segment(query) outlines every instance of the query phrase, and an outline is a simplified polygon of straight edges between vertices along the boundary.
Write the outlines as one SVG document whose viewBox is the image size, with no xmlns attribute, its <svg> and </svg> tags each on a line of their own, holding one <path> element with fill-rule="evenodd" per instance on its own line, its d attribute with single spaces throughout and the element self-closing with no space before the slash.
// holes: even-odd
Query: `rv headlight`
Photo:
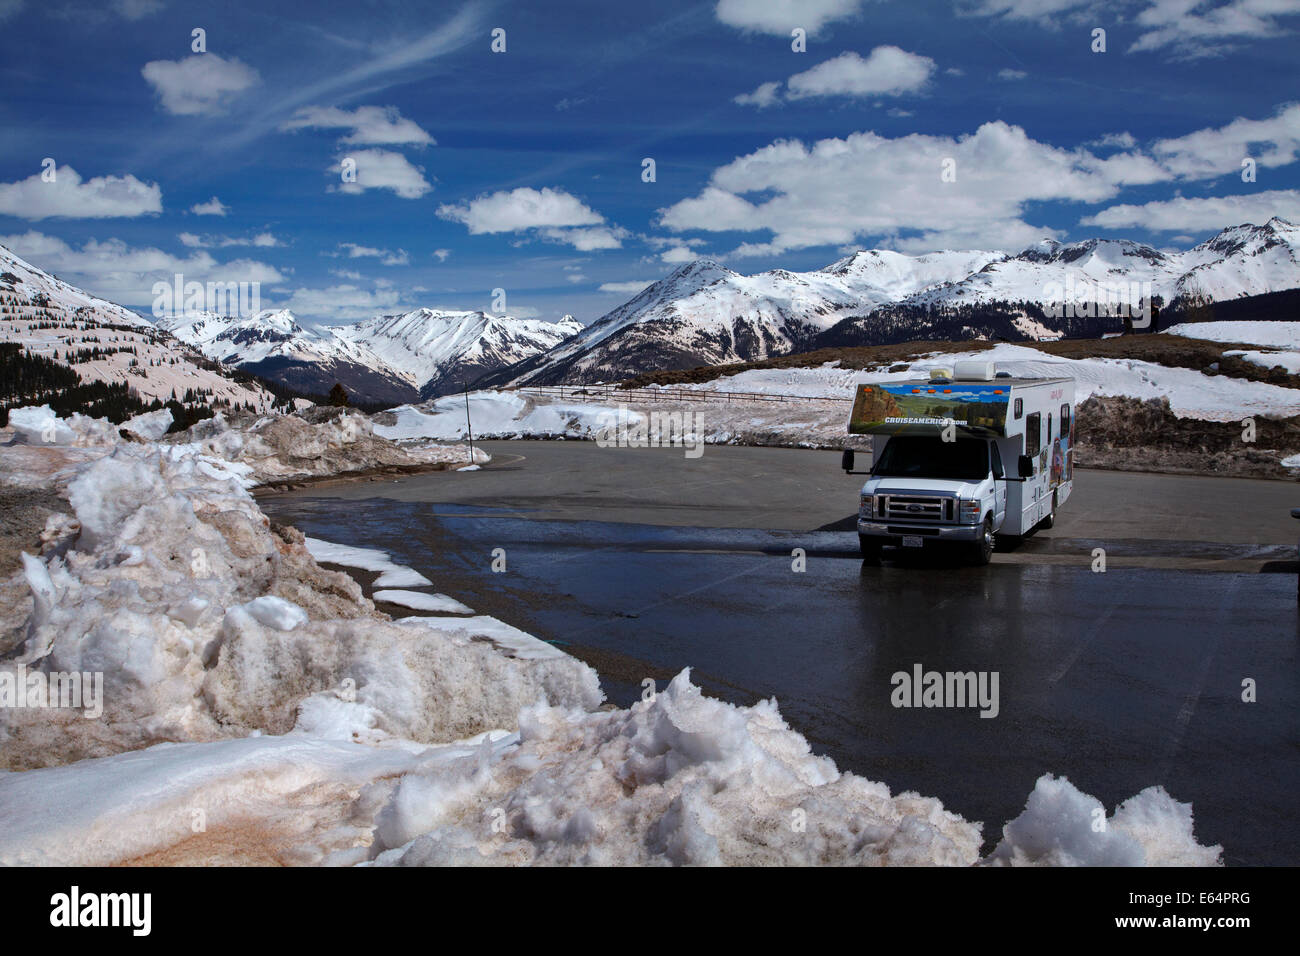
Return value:
<svg viewBox="0 0 1300 956">
<path fill-rule="evenodd" d="M 959 514 L 961 523 L 973 524 L 979 522 L 982 510 L 982 502 L 978 499 L 959 499 Z"/>
<path fill-rule="evenodd" d="M 873 495 L 863 493 L 860 497 L 860 514 L 870 516 L 874 515 L 874 499 Z"/>
</svg>

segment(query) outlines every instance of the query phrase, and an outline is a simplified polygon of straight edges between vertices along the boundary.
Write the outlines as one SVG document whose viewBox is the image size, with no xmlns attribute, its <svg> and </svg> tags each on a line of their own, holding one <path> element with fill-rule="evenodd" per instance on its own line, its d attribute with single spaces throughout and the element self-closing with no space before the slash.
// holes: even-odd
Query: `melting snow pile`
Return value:
<svg viewBox="0 0 1300 956">
<path fill-rule="evenodd" d="M 386 619 L 345 574 L 321 570 L 298 531 L 272 528 L 228 463 L 220 468 L 198 447 L 122 442 L 76 464 L 65 490 L 73 513 L 51 521 L 42 557 L 26 556 L 23 573 L 3 585 L 28 589 L 32 606 L 0 664 L 0 748 L 0 781 L 0 864 L 214 863 L 831 863 L 968 865 L 980 862 L 982 827 L 944 809 L 940 802 L 839 771 L 782 721 L 774 701 L 741 708 L 705 697 L 683 671 L 663 692 L 626 710 L 604 710 L 596 672 L 554 647 L 489 616 Z M 1190 809 L 1154 787 L 1121 805 L 1101 833 L 1093 825 L 1098 804 L 1063 781 L 1044 776 L 988 863 L 1216 863 L 1221 850 L 1196 844 Z M 15 704 L 15 689 L 73 674 L 103 676 L 97 717 L 86 708 Z M 312 545 L 323 560 L 378 562 L 374 553 Z"/>
<path fill-rule="evenodd" d="M 487 390 L 472 392 L 469 397 L 469 423 L 465 396 L 446 396 L 419 406 L 403 406 L 393 410 L 394 424 L 374 426 L 376 434 L 394 441 L 407 441 L 417 439 L 459 440 L 468 436 L 471 427 L 474 438 L 568 437 L 573 438 L 593 438 L 613 421 L 610 406 L 597 403 L 549 402 L 518 393 Z"/>
<path fill-rule="evenodd" d="M 184 449 L 193 448 L 209 456 L 237 463 L 257 483 L 291 478 L 328 476 L 386 466 L 405 467 L 437 463 L 465 462 L 468 453 L 462 448 L 428 444 L 400 447 L 377 435 L 369 418 L 359 412 L 345 411 L 315 424 L 293 415 L 269 416 L 257 419 L 249 427 L 234 427 L 221 415 L 193 426 L 182 439 Z M 475 461 L 487 462 L 490 456 L 476 448 Z"/>
</svg>

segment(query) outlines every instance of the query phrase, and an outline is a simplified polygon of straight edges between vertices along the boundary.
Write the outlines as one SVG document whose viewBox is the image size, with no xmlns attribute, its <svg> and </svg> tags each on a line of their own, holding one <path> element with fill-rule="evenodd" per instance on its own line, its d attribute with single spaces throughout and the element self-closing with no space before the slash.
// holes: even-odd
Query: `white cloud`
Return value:
<svg viewBox="0 0 1300 956">
<path fill-rule="evenodd" d="M 84 181 L 71 166 L 53 167 L 54 182 L 44 182 L 41 172 L 13 183 L 0 183 L 0 213 L 35 221 L 47 218 L 101 218 L 134 217 L 162 211 L 161 188 L 155 183 L 146 184 L 132 175 L 95 177 Z"/>
<path fill-rule="evenodd" d="M 306 128 L 338 128 L 352 130 L 341 142 L 352 144 L 375 145 L 399 145 L 406 144 L 423 146 L 436 144 L 433 137 L 413 121 L 402 117 L 396 107 L 362 106 L 350 112 L 339 108 L 314 106 L 302 109 L 280 127 L 284 131 Z"/>
<path fill-rule="evenodd" d="M 993 121 L 962 137 L 912 135 L 891 139 L 868 131 L 805 145 L 798 141 L 777 141 L 715 170 L 707 187 L 698 194 L 660 211 L 660 224 L 674 231 L 769 231 L 770 241 L 743 244 L 734 256 L 773 255 L 794 249 L 850 243 L 865 237 L 882 237 L 899 248 L 1005 248 L 1025 245 L 1053 232 L 1022 220 L 1027 204 L 1052 200 L 1098 202 L 1113 198 L 1121 185 L 1156 182 L 1170 175 L 1147 157 L 1123 153 L 1103 159 L 1083 150 L 1067 150 L 1031 139 L 1022 128 Z M 956 182 L 940 181 L 946 159 L 955 160 Z"/>
<path fill-rule="evenodd" d="M 260 82 L 259 72 L 236 59 L 224 59 L 213 52 L 194 55 L 178 61 L 159 60 L 147 63 L 142 70 L 142 75 L 154 88 L 165 110 L 176 115 L 214 114 L 224 112 L 237 95 Z"/>
<path fill-rule="evenodd" d="M 399 301 L 399 293 L 392 289 L 367 290 L 353 284 L 346 283 L 323 288 L 309 288 L 301 287 L 294 290 L 284 306 L 299 315 L 319 319 L 340 319 L 369 317 L 396 306 Z"/>
<path fill-rule="evenodd" d="M 1255 193 L 1217 197 L 1189 198 L 1183 197 L 1134 205 L 1129 204 L 1112 206 L 1081 220 L 1080 225 L 1111 229 L 1138 228 L 1156 232 L 1195 232 L 1221 229 L 1227 226 L 1250 222 L 1260 225 L 1276 215 L 1293 222 L 1300 222 L 1300 190 L 1274 190 Z"/>
<path fill-rule="evenodd" d="M 780 90 L 782 85 L 781 81 L 773 81 L 760 84 L 752 93 L 741 94 L 733 98 L 733 102 L 742 105 L 752 105 L 761 109 L 781 102 Z"/>
<path fill-rule="evenodd" d="M 1235 48 L 1235 41 L 1267 38 L 1286 34 L 1283 18 L 1300 15 L 1300 7 L 1292 0 L 1131 0 L 1102 2 L 1098 0 L 981 0 L 958 8 L 961 14 L 1030 21 L 1055 30 L 1065 23 L 1079 23 L 1091 19 L 1099 23 L 1129 20 L 1133 26 L 1124 25 L 1126 32 L 1140 34 L 1128 48 L 1128 53 L 1167 50 L 1178 58 L 1195 58 L 1220 55 Z"/>
<path fill-rule="evenodd" d="M 206 235 L 202 236 L 188 232 L 183 232 L 177 235 L 184 245 L 194 248 L 231 247 L 251 247 L 267 248 L 281 247 L 286 244 L 269 232 L 264 232 L 253 236 L 239 237 Z"/>
<path fill-rule="evenodd" d="M 437 212 L 439 217 L 464 224 L 471 234 L 517 232 L 540 227 L 568 227 L 597 225 L 603 223 L 603 217 L 588 207 L 576 197 L 562 190 L 545 187 L 540 190 L 523 187 L 510 191 L 503 191 L 481 196 L 467 203 L 441 205 Z"/>
<path fill-rule="evenodd" d="M 1005 81 L 1017 81 L 1025 79 L 1028 75 L 1026 71 L 1008 68 L 1004 68 L 997 73 L 998 78 Z"/>
<path fill-rule="evenodd" d="M 621 295 L 634 296 L 638 294 L 654 282 L 656 280 L 647 280 L 643 281 L 634 281 L 602 283 L 599 287 L 599 292 L 612 293 Z"/>
<path fill-rule="evenodd" d="M 367 189 L 390 189 L 400 197 L 407 199 L 417 199 L 430 192 L 433 188 L 422 175 L 423 169 L 412 164 L 400 153 L 377 149 L 352 151 L 338 156 L 336 162 L 329 170 L 341 178 L 337 185 L 331 186 L 329 190 L 358 195 Z M 341 181 L 343 165 L 349 158 L 355 163 L 355 181 Z"/>
<path fill-rule="evenodd" d="M 148 305 L 154 300 L 151 290 L 154 281 L 172 281 L 175 274 L 181 273 L 186 281 L 259 282 L 266 284 L 284 281 L 284 277 L 274 266 L 245 258 L 221 263 L 206 251 L 196 251 L 187 256 L 176 256 L 153 247 L 130 247 L 120 239 L 112 238 L 102 241 L 91 239 L 78 248 L 56 237 L 29 230 L 23 234 L 0 237 L 0 243 L 42 268 L 97 295 L 130 305 Z"/>
<path fill-rule="evenodd" d="M 580 283 L 586 281 L 587 277 L 581 272 L 570 272 L 565 277 L 566 281 L 573 283 Z"/>
<path fill-rule="evenodd" d="M 849 51 L 792 76 L 786 81 L 784 99 L 792 101 L 814 97 L 843 96 L 857 97 L 882 95 L 897 96 L 922 90 L 934 72 L 936 63 L 930 58 L 905 51 L 895 46 L 876 46 L 865 60 L 857 52 Z M 733 102 L 765 108 L 781 101 L 780 82 L 761 83 L 753 92 L 735 97 Z"/>
<path fill-rule="evenodd" d="M 675 265 L 691 261 L 696 258 L 696 254 L 689 248 L 684 245 L 671 247 L 660 254 L 660 258 L 663 263 Z"/>
<path fill-rule="evenodd" d="M 363 281 L 364 277 L 360 272 L 354 270 L 344 269 L 329 269 L 329 273 L 335 276 L 353 282 L 358 282 Z"/>
<path fill-rule="evenodd" d="M 214 196 L 209 201 L 202 203 L 197 203 L 190 208 L 190 212 L 196 215 L 207 215 L 226 216 L 230 208 L 220 201 L 218 197 Z"/>
<path fill-rule="evenodd" d="M 579 251 L 585 252 L 609 249 L 621 248 L 621 240 L 629 235 L 626 231 L 616 227 L 598 226 L 599 227 L 566 229 L 556 228 L 547 228 L 539 231 L 539 235 L 551 241 L 568 244 Z"/>
<path fill-rule="evenodd" d="M 1136 147 L 1137 143 L 1131 133 L 1126 131 L 1118 133 L 1109 133 L 1090 141 L 1084 145 L 1106 148 L 1117 148 L 1130 150 Z"/>
<path fill-rule="evenodd" d="M 1260 167 L 1273 167 L 1291 164 L 1300 156 L 1300 103 L 1283 106 L 1273 117 L 1260 120 L 1238 118 L 1222 127 L 1203 129 L 1184 136 L 1158 141 L 1152 147 L 1152 155 L 1176 176 L 1192 179 L 1207 178 L 1241 170 L 1243 158 L 1252 157 Z"/>
<path fill-rule="evenodd" d="M 1292 0 L 1230 0 L 1226 2 L 1207 2 L 1203 0 L 1153 0 L 1136 16 L 1136 23 L 1146 31 L 1128 48 L 1130 53 L 1170 48 L 1175 55 L 1190 58 L 1216 56 L 1232 50 L 1237 45 L 1230 41 L 1271 38 L 1287 33 L 1280 18 L 1300 16 L 1300 6 Z"/>
<path fill-rule="evenodd" d="M 725 24 L 742 30 L 788 37 L 794 28 L 802 28 L 811 34 L 817 33 L 825 24 L 855 16 L 861 8 L 862 0 L 719 0 L 715 9 L 717 19 Z"/>
<path fill-rule="evenodd" d="M 345 256 L 352 259 L 361 258 L 378 258 L 383 265 L 392 266 L 409 264 L 409 253 L 403 249 L 389 250 L 391 249 L 364 246 L 354 243 L 346 242 L 339 244 L 339 252 L 328 254 L 334 256 Z"/>
<path fill-rule="evenodd" d="M 436 212 L 439 217 L 464 224 L 471 234 L 523 233 L 535 231 L 535 235 L 550 241 L 565 243 L 580 251 L 620 248 L 622 239 L 628 235 L 624 229 L 606 224 L 604 218 L 576 197 L 561 189 L 521 187 L 511 191 L 502 191 L 480 196 L 468 202 L 441 205 Z"/>
<path fill-rule="evenodd" d="M 928 57 L 907 52 L 894 45 L 876 46 L 865 60 L 852 50 L 791 77 L 787 82 L 787 98 L 791 100 L 817 96 L 845 95 L 849 96 L 894 95 L 917 91 L 923 87 L 935 69 L 935 62 Z"/>
<path fill-rule="evenodd" d="M 435 249 L 432 255 L 437 258 L 440 262 L 444 262 L 451 254 L 451 250 L 446 248 Z"/>
</svg>

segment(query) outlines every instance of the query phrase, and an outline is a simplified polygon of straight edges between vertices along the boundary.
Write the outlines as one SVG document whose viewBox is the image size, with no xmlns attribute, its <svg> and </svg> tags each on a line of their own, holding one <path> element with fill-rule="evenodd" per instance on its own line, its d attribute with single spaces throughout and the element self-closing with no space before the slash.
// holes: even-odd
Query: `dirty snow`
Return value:
<svg viewBox="0 0 1300 956">
<path fill-rule="evenodd" d="M 1300 351 L 1227 350 L 1223 354 L 1227 356 L 1234 356 L 1267 369 L 1277 366 L 1281 366 L 1290 374 L 1295 375 L 1300 374 Z"/>
</svg>

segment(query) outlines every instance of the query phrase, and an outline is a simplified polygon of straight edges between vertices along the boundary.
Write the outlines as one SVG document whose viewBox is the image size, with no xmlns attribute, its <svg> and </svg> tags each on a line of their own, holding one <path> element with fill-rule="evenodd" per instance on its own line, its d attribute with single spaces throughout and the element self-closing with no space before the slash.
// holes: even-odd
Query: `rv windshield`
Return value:
<svg viewBox="0 0 1300 956">
<path fill-rule="evenodd" d="M 961 480 L 981 480 L 989 475 L 988 444 L 983 440 L 963 438 L 948 443 L 937 437 L 896 436 L 890 439 L 879 459 L 873 466 L 871 474 L 876 477 L 921 478 Z"/>
</svg>

